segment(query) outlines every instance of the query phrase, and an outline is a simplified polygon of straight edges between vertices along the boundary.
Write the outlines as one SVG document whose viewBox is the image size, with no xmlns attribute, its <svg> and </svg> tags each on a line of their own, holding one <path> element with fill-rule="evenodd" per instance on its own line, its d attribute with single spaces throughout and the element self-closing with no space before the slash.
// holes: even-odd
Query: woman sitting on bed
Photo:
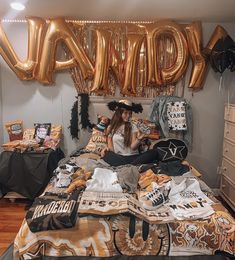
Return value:
<svg viewBox="0 0 235 260">
<path fill-rule="evenodd" d="M 143 111 L 141 104 L 137 104 L 133 103 L 128 100 L 122 100 L 118 101 L 113 101 L 108 103 L 109 110 L 115 111 L 108 128 L 108 147 L 102 151 L 103 160 L 113 166 L 125 165 L 126 164 L 131 164 L 135 165 L 151 163 L 157 161 L 157 150 L 149 150 L 139 155 L 138 147 L 145 136 L 144 134 L 137 130 L 136 126 L 131 123 L 132 112 L 139 113 Z"/>
</svg>

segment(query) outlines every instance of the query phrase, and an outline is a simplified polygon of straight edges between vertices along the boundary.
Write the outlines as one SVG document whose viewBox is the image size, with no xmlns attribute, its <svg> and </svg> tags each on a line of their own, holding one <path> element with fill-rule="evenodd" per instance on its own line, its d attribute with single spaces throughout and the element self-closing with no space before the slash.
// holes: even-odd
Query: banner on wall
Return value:
<svg viewBox="0 0 235 260">
<path fill-rule="evenodd" d="M 28 26 L 28 54 L 25 61 L 21 61 L 15 52 L 1 25 L 0 28 L 0 53 L 8 65 L 21 80 L 37 80 L 44 85 L 53 85 L 55 71 L 69 69 L 78 93 L 94 93 L 98 95 L 113 95 L 118 84 L 121 94 L 127 96 L 145 96 L 150 89 L 155 89 L 155 94 L 163 88 L 175 85 L 185 74 L 188 67 L 189 55 L 193 64 L 189 83 L 189 87 L 194 90 L 202 89 L 208 65 L 207 58 L 218 39 L 228 34 L 222 27 L 217 26 L 205 48 L 202 47 L 202 27 L 200 22 L 193 22 L 189 24 L 179 24 L 170 20 L 151 22 L 95 22 L 67 21 L 61 18 L 47 20 L 37 17 L 27 18 Z M 56 56 L 58 46 L 62 44 L 67 60 L 58 60 Z"/>
</svg>

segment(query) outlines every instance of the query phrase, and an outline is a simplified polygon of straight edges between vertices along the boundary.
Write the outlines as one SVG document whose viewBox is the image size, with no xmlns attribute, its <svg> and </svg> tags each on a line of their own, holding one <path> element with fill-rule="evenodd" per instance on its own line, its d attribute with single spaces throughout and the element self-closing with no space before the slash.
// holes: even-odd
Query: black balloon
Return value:
<svg viewBox="0 0 235 260">
<path fill-rule="evenodd" d="M 234 42 L 233 46 L 230 47 L 227 52 L 228 58 L 229 63 L 228 68 L 231 72 L 235 71 L 235 44 Z"/>
<path fill-rule="evenodd" d="M 235 69 L 235 44 L 232 38 L 228 35 L 227 36 L 218 40 L 214 46 L 211 52 L 210 57 L 210 61 L 212 68 L 215 72 L 219 72 L 222 74 L 225 70 L 226 69 L 230 69 L 230 71 L 234 71 Z"/>
</svg>

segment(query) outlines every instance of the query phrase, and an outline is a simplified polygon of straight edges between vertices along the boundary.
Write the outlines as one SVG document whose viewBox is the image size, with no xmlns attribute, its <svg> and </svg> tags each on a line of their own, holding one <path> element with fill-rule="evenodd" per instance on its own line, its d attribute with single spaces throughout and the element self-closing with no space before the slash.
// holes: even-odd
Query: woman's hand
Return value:
<svg viewBox="0 0 235 260">
<path fill-rule="evenodd" d="M 140 131 L 139 130 L 137 134 L 137 138 L 140 142 L 145 136 L 145 134 Z"/>
<path fill-rule="evenodd" d="M 109 150 L 108 146 L 107 148 L 106 146 L 101 152 L 101 157 L 104 157 L 105 155 Z"/>
<path fill-rule="evenodd" d="M 131 148 L 132 150 L 136 150 L 140 144 L 142 140 L 145 136 L 145 134 L 140 131 L 137 132 L 136 132 L 132 135 L 132 139 Z"/>
</svg>

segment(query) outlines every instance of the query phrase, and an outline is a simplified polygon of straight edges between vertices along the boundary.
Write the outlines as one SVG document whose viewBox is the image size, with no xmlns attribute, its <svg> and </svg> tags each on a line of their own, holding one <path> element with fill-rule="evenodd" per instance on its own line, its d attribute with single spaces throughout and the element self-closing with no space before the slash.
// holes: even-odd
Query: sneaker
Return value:
<svg viewBox="0 0 235 260">
<path fill-rule="evenodd" d="M 144 208 L 148 210 L 154 210 L 162 206 L 168 199 L 168 195 L 169 191 L 164 188 L 162 188 L 156 189 L 156 188 L 151 191 L 152 192 L 145 193 L 139 200 Z"/>
</svg>

